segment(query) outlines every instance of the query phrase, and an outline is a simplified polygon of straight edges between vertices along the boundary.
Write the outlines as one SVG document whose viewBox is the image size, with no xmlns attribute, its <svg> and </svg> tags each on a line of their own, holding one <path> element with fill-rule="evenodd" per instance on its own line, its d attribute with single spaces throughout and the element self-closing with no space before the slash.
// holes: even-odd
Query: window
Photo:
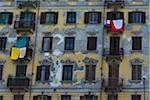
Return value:
<svg viewBox="0 0 150 100">
<path fill-rule="evenodd" d="M 70 24 L 75 24 L 76 22 L 76 12 L 67 12 L 67 22 L 65 23 Z"/>
<path fill-rule="evenodd" d="M 142 74 L 142 65 L 132 65 L 132 80 L 141 80 Z"/>
<path fill-rule="evenodd" d="M 24 95 L 14 95 L 14 100 L 24 100 Z"/>
<path fill-rule="evenodd" d="M 108 100 L 118 100 L 118 95 L 108 95 Z"/>
<path fill-rule="evenodd" d="M 124 13 L 122 12 L 108 12 L 107 15 L 107 19 L 110 20 L 123 19 L 124 17 Z"/>
<path fill-rule="evenodd" d="M 88 37 L 87 48 L 87 50 L 96 50 L 97 44 L 97 37 Z"/>
<path fill-rule="evenodd" d="M 43 95 L 37 95 L 39 96 L 35 96 L 34 95 L 33 100 L 51 100 L 51 96 Z"/>
<path fill-rule="evenodd" d="M 43 24 L 57 24 L 58 20 L 58 12 L 42 12 L 41 15 L 40 23 Z"/>
<path fill-rule="evenodd" d="M 52 50 L 52 39 L 54 38 L 50 37 L 43 37 L 42 50 L 42 51 L 47 52 Z"/>
<path fill-rule="evenodd" d="M 96 72 L 95 68 L 96 70 L 96 65 L 86 65 L 86 80 L 90 81 L 95 80 L 95 70 Z"/>
<path fill-rule="evenodd" d="M 50 65 L 42 65 L 37 67 L 37 71 L 36 80 L 39 81 L 48 81 L 50 76 Z"/>
<path fill-rule="evenodd" d="M 3 100 L 3 96 L 0 96 L 0 100 Z"/>
<path fill-rule="evenodd" d="M 0 15 L 0 24 L 12 24 L 13 17 L 13 13 L 9 12 L 1 12 Z"/>
<path fill-rule="evenodd" d="M 3 72 L 3 65 L 0 65 L 0 80 L 2 80 Z M 1 100 L 1 99 L 0 98 L 0 100 Z"/>
<path fill-rule="evenodd" d="M 61 100 L 71 100 L 71 95 L 62 95 L 61 98 Z"/>
<path fill-rule="evenodd" d="M 16 77 L 21 77 L 26 76 L 27 65 L 17 65 L 16 68 Z"/>
<path fill-rule="evenodd" d="M 80 100 L 98 100 L 98 96 L 90 95 L 86 95 L 84 96 L 80 96 Z"/>
<path fill-rule="evenodd" d="M 132 50 L 142 50 L 142 37 L 132 37 Z"/>
<path fill-rule="evenodd" d="M 85 12 L 85 24 L 100 24 L 101 22 L 101 12 Z"/>
<path fill-rule="evenodd" d="M 65 50 L 74 50 L 74 39 L 76 38 L 72 37 L 65 37 Z"/>
<path fill-rule="evenodd" d="M 64 65 L 63 67 L 63 71 L 62 80 L 67 81 L 72 81 L 73 67 L 73 65 Z"/>
<path fill-rule="evenodd" d="M 129 23 L 145 23 L 146 22 L 145 13 L 146 12 L 129 12 Z"/>
<path fill-rule="evenodd" d="M 132 100 L 141 100 L 141 95 L 133 95 L 131 96 Z"/>
<path fill-rule="evenodd" d="M 0 37 L 0 51 L 3 50 L 5 50 L 6 46 L 7 37 Z"/>
</svg>

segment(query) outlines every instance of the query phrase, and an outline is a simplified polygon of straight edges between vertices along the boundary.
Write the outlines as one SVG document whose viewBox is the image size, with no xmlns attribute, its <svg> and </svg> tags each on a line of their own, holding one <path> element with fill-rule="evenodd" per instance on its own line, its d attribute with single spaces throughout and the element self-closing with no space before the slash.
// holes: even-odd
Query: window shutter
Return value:
<svg viewBox="0 0 150 100">
<path fill-rule="evenodd" d="M 86 65 L 86 77 L 85 75 L 86 80 L 89 80 L 89 65 Z"/>
<path fill-rule="evenodd" d="M 89 71 L 88 75 L 89 79 L 87 80 L 92 81 L 93 75 L 93 74 L 92 70 L 93 72 L 92 67 L 94 66 L 90 65 L 89 66 Z"/>
<path fill-rule="evenodd" d="M 8 24 L 11 25 L 13 20 L 13 13 L 9 13 L 9 15 Z"/>
<path fill-rule="evenodd" d="M 137 68 L 137 76 L 138 80 L 141 80 L 141 73 L 142 69 L 141 71 L 141 65 L 138 65 Z"/>
<path fill-rule="evenodd" d="M 6 46 L 6 43 L 7 37 L 2 37 L 2 41 L 1 46 L 2 44 L 1 49 L 4 50 L 5 50 Z"/>
<path fill-rule="evenodd" d="M 32 20 L 31 25 L 33 29 L 34 31 L 35 27 L 35 21 L 36 23 L 35 18 L 36 13 L 32 13 Z M 33 25 L 34 26 L 32 26 L 32 25 Z"/>
<path fill-rule="evenodd" d="M 92 67 L 92 80 L 95 80 L 95 74 L 96 72 L 95 73 L 96 69 L 95 71 L 96 67 L 94 64 Z"/>
<path fill-rule="evenodd" d="M 94 100 L 98 100 L 98 96 L 94 96 Z"/>
<path fill-rule="evenodd" d="M 41 15 L 40 24 L 45 24 L 46 18 L 46 13 L 42 12 Z"/>
<path fill-rule="evenodd" d="M 96 13 L 98 14 L 98 21 L 97 21 L 99 25 L 101 22 L 101 12 Z"/>
<path fill-rule="evenodd" d="M 128 22 L 130 23 L 134 22 L 132 20 L 133 14 L 134 13 L 130 12 L 128 14 Z"/>
<path fill-rule="evenodd" d="M 49 40 L 50 38 L 49 43 L 49 50 L 52 50 L 52 39 L 54 38 L 50 37 Z"/>
<path fill-rule="evenodd" d="M 142 23 L 146 23 L 146 17 L 145 12 L 142 12 Z"/>
<path fill-rule="evenodd" d="M 47 96 L 47 100 L 51 100 L 51 96 Z"/>
<path fill-rule="evenodd" d="M 89 13 L 87 12 L 85 12 L 84 17 L 84 23 L 87 24 L 89 23 Z"/>
<path fill-rule="evenodd" d="M 3 65 L 0 65 L 0 80 L 2 80 L 3 72 Z"/>
<path fill-rule="evenodd" d="M 85 100 L 85 96 L 80 96 L 80 100 Z"/>
<path fill-rule="evenodd" d="M 135 75 L 136 73 L 135 69 L 135 65 L 132 65 L 132 80 L 135 80 Z"/>
<path fill-rule="evenodd" d="M 50 72 L 50 66 L 45 66 L 45 80 L 49 80 Z"/>
<path fill-rule="evenodd" d="M 33 100 L 38 100 L 38 96 L 33 96 Z"/>
<path fill-rule="evenodd" d="M 37 66 L 37 72 L 36 77 L 36 81 L 39 81 L 41 78 L 41 66 Z"/>
<path fill-rule="evenodd" d="M 57 24 L 58 22 L 58 12 L 55 12 L 54 20 L 54 24 Z"/>
</svg>

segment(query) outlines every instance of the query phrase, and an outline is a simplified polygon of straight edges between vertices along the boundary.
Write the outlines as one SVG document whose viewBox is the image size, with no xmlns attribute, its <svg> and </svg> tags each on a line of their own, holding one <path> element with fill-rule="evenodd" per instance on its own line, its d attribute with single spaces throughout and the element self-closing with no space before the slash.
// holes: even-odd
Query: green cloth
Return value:
<svg viewBox="0 0 150 100">
<path fill-rule="evenodd" d="M 22 48 L 27 46 L 28 41 L 28 37 L 23 37 L 19 38 L 15 46 L 15 47 Z"/>
</svg>

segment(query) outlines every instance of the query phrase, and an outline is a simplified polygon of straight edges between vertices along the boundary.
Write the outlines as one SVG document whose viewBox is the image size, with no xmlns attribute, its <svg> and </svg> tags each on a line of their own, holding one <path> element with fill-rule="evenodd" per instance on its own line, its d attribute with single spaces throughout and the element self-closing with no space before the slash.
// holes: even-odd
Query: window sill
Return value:
<svg viewBox="0 0 150 100">
<path fill-rule="evenodd" d="M 142 53 L 142 50 L 131 50 L 131 53 Z"/>
<path fill-rule="evenodd" d="M 142 80 L 129 80 L 130 83 L 138 84 L 142 82 Z"/>
</svg>

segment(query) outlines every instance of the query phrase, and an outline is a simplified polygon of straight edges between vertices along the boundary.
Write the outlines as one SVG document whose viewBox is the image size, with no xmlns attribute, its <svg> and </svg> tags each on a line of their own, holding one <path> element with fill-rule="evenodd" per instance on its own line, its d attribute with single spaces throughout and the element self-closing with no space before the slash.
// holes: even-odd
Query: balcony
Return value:
<svg viewBox="0 0 150 100">
<path fill-rule="evenodd" d="M 19 9 L 26 8 L 24 7 L 30 8 L 28 7 L 33 8 L 37 8 L 39 3 L 39 1 L 37 0 L 16 0 L 16 4 Z"/>
<path fill-rule="evenodd" d="M 111 92 L 112 93 L 117 92 L 121 92 L 123 88 L 123 78 L 110 78 L 106 79 L 103 79 L 102 82 L 102 87 L 104 87 L 105 92 Z"/>
<path fill-rule="evenodd" d="M 14 27 L 17 31 L 18 32 L 22 31 L 21 32 L 23 31 L 24 32 L 29 32 L 33 33 L 33 32 L 35 29 L 35 22 L 33 21 L 28 21 L 23 20 L 19 21 L 15 21 L 15 23 Z"/>
<path fill-rule="evenodd" d="M 123 8 L 125 4 L 125 1 L 123 0 L 114 0 L 116 1 L 112 0 L 105 0 L 105 6 L 106 4 L 107 8 L 111 8 L 118 9 L 116 8 L 120 9 L 118 8 Z"/>
<path fill-rule="evenodd" d="M 16 90 L 23 91 L 28 91 L 29 87 L 30 81 L 28 77 L 9 77 L 7 81 L 7 87 L 12 91 L 18 91 Z"/>
<path fill-rule="evenodd" d="M 105 47 L 103 54 L 104 58 L 105 56 L 107 61 L 108 61 L 112 59 L 113 58 L 118 58 L 121 62 L 122 60 L 124 55 L 124 51 L 123 48 L 112 49 L 106 48 Z"/>
</svg>

